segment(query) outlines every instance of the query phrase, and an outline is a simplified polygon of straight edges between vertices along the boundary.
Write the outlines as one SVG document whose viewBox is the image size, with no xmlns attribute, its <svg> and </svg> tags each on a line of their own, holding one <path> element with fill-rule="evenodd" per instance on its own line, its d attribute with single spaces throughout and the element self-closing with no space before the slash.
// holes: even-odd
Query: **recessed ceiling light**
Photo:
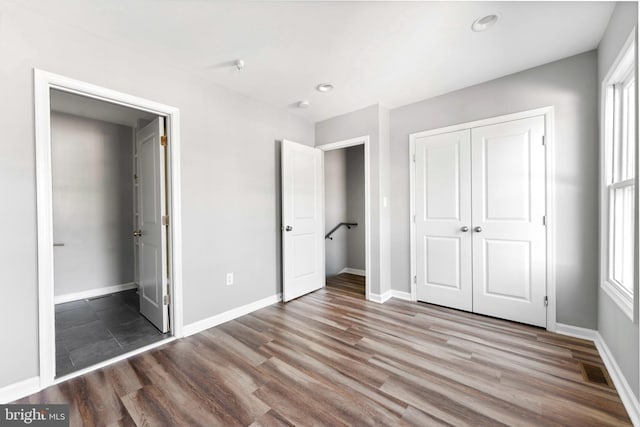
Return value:
<svg viewBox="0 0 640 427">
<path fill-rule="evenodd" d="M 317 85 L 316 89 L 320 92 L 328 92 L 334 89 L 334 86 L 330 83 L 325 83 Z"/>
<path fill-rule="evenodd" d="M 310 107 L 311 103 L 307 100 L 302 100 L 297 103 L 297 107 L 302 109 Z"/>
<path fill-rule="evenodd" d="M 473 22 L 471 27 L 473 31 L 478 32 L 486 31 L 488 29 L 492 26 L 499 20 L 500 16 L 497 14 L 492 14 L 479 18 Z"/>
</svg>

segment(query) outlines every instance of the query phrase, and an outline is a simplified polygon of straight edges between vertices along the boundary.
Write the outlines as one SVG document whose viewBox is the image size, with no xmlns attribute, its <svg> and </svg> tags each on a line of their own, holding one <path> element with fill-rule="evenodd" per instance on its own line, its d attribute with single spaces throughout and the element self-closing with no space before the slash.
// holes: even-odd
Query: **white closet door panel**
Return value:
<svg viewBox="0 0 640 427">
<path fill-rule="evenodd" d="M 540 326 L 546 326 L 546 311 L 544 300 L 546 293 L 545 264 L 545 228 L 543 222 L 545 211 L 545 151 L 543 143 L 544 127 L 544 117 L 540 116 L 471 129 L 472 165 L 473 257 L 473 312 Z"/>
<path fill-rule="evenodd" d="M 418 138 L 415 144 L 416 155 L 415 194 L 416 218 L 417 294 L 418 300 L 469 311 L 472 309 L 471 266 L 471 231 L 464 232 L 462 228 L 471 226 L 470 143 L 470 130 Z"/>
</svg>

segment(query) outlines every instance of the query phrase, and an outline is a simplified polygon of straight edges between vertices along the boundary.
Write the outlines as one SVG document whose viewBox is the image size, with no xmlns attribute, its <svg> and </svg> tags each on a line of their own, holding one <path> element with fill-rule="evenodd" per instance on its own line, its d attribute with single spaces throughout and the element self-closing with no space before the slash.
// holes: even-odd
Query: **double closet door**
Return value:
<svg viewBox="0 0 640 427">
<path fill-rule="evenodd" d="M 544 116 L 534 117 L 453 132 L 415 138 L 415 185 L 416 279 L 418 300 L 454 308 L 539 326 L 546 326 L 545 150 L 544 143 Z"/>
</svg>

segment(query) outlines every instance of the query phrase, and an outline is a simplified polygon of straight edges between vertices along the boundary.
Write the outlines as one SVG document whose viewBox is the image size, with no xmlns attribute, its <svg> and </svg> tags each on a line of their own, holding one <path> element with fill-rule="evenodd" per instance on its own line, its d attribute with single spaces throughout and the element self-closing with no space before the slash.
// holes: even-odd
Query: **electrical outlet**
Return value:
<svg viewBox="0 0 640 427">
<path fill-rule="evenodd" d="M 233 285 L 234 281 L 234 273 L 232 272 L 226 274 L 226 286 Z"/>
</svg>

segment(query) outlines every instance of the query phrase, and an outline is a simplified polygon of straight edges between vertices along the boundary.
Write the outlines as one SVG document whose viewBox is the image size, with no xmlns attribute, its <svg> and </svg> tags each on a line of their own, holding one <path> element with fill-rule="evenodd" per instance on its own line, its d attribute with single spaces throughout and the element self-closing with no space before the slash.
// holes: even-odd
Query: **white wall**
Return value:
<svg viewBox="0 0 640 427">
<path fill-rule="evenodd" d="M 638 323 L 631 320 L 621 311 L 613 300 L 603 291 L 599 288 L 598 299 L 598 330 L 612 353 L 636 396 L 640 396 L 639 391 L 639 332 Z M 598 67 L 599 83 L 597 88 L 600 95 L 601 84 L 618 53 L 631 32 L 633 27 L 637 25 L 637 3 L 631 2 L 627 3 L 617 3 L 604 36 L 598 48 Z M 638 310 L 638 270 L 636 266 L 635 301 L 635 310 Z M 638 226 L 636 216 L 636 227 Z M 636 251 L 638 246 L 636 241 Z"/>
<path fill-rule="evenodd" d="M 270 296 L 280 292 L 280 251 L 279 148 L 276 139 L 286 138 L 310 145 L 314 144 L 314 125 L 277 108 L 266 105 L 191 75 L 174 65 L 92 35 L 58 23 L 10 4 L 0 3 L 0 95 L 0 127 L 4 131 L 0 143 L 0 192 L 10 204 L 0 209 L 0 221 L 5 231 L 0 249 L 0 266 L 5 284 L 0 305 L 0 323 L 13 326 L 3 331 L 3 341 L 11 344 L 11 351 L 0 351 L 0 387 L 33 377 L 38 375 L 38 338 L 37 289 L 33 71 L 35 67 L 177 107 L 181 110 L 184 315 L 185 325 Z M 225 272 L 235 272 L 235 285 L 225 286 Z"/>
<path fill-rule="evenodd" d="M 345 149 L 333 150 L 324 152 L 325 207 L 325 235 L 339 223 L 347 221 L 348 212 L 347 207 L 347 158 Z M 346 229 L 342 227 L 332 234 L 333 239 L 325 239 L 325 272 L 327 277 L 332 277 L 348 266 L 347 253 L 347 243 L 350 238 Z"/>
<path fill-rule="evenodd" d="M 128 127 L 66 114 L 52 112 L 51 121 L 54 242 L 65 243 L 63 247 L 54 247 L 55 296 L 57 296 L 134 282 L 133 227 L 132 155 L 133 129 Z"/>
<path fill-rule="evenodd" d="M 598 205 L 597 180 L 598 161 L 597 68 L 595 50 L 427 100 L 391 110 L 391 180 L 393 201 L 391 210 L 392 228 L 391 259 L 393 288 L 407 293 L 410 287 L 409 192 L 409 134 L 416 132 L 547 106 L 555 106 L 556 206 L 556 226 L 557 322 L 593 329 L 597 326 Z"/>
</svg>

